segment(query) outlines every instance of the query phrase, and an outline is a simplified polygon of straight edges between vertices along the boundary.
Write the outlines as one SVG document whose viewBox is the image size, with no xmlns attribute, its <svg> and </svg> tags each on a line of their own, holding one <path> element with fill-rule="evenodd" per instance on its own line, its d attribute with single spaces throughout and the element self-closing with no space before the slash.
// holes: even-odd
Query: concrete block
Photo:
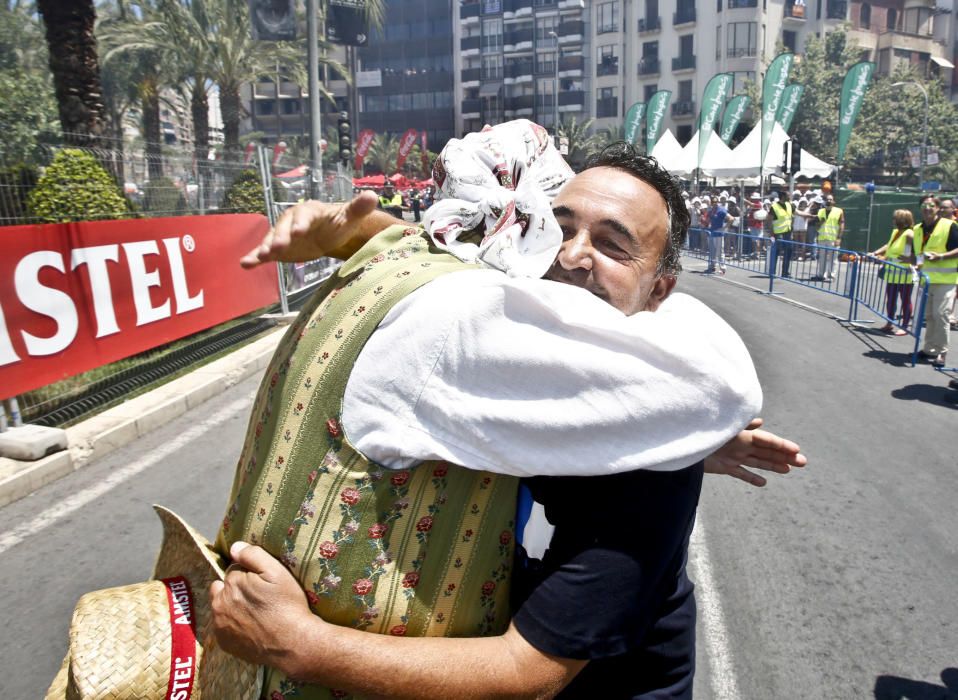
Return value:
<svg viewBox="0 0 958 700">
<path fill-rule="evenodd" d="M 187 406 L 191 410 L 211 398 L 219 394 L 223 391 L 224 382 L 222 376 L 215 376 L 203 377 L 197 376 L 193 378 L 196 382 L 185 396 Z"/>
<path fill-rule="evenodd" d="M 141 436 L 169 422 L 175 418 L 185 413 L 189 408 L 185 396 L 179 395 L 157 404 L 142 414 L 136 421 L 137 435 Z"/>
<path fill-rule="evenodd" d="M 68 444 L 66 431 L 62 429 L 28 424 L 18 427 L 13 427 L 0 434 L 0 455 L 23 461 L 36 461 L 50 454 L 67 449 Z"/>
</svg>

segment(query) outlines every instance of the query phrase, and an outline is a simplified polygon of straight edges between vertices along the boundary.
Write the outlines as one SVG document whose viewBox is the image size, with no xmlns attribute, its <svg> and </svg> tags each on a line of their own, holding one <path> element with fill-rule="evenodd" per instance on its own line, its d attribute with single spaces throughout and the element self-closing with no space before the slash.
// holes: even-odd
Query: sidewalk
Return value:
<svg viewBox="0 0 958 700">
<path fill-rule="evenodd" d="M 188 374 L 178 378 L 154 390 L 134 398 L 67 429 L 68 449 L 31 462 L 0 458 L 0 507 L 27 496 L 42 487 L 135 440 L 174 418 L 194 408 L 228 388 L 265 368 L 286 328 L 283 324 L 255 341 Z"/>
</svg>

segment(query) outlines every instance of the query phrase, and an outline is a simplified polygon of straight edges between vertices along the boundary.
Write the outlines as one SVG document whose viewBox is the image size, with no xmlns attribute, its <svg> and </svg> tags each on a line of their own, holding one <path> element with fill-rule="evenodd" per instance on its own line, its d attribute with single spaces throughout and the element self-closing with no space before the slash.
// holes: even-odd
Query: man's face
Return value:
<svg viewBox="0 0 958 700">
<path fill-rule="evenodd" d="M 955 201 L 951 198 L 942 200 L 940 208 L 940 213 L 942 218 L 955 219 Z"/>
<path fill-rule="evenodd" d="M 665 201 L 655 189 L 626 171 L 609 167 L 595 167 L 578 174 L 562 188 L 553 203 L 553 211 L 563 232 L 564 240 L 556 260 L 545 278 L 582 287 L 628 315 L 644 310 L 655 310 L 675 286 L 675 277 L 669 274 L 657 275 L 656 270 L 668 237 L 668 219 Z"/>
<path fill-rule="evenodd" d="M 921 212 L 924 223 L 933 223 L 938 218 L 939 210 L 933 199 L 929 198 L 922 201 L 921 206 Z"/>
<path fill-rule="evenodd" d="M 834 196 L 832 195 L 827 195 L 825 199 L 826 205 L 826 206 L 830 208 L 830 207 L 834 206 L 835 202 Z"/>
</svg>

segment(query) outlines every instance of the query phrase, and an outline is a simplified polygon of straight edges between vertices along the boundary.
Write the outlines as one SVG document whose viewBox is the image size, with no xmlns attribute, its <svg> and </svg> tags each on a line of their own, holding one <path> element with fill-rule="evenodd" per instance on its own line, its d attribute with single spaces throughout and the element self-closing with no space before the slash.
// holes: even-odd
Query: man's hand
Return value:
<svg viewBox="0 0 958 700">
<path fill-rule="evenodd" d="M 804 467 L 808 460 L 800 452 L 800 447 L 795 443 L 770 432 L 758 429 L 763 423 L 762 418 L 756 418 L 739 434 L 705 459 L 705 473 L 728 475 L 742 480 L 754 486 L 761 487 L 767 483 L 766 479 L 750 471 L 747 467 L 785 474 L 793 467 Z"/>
<path fill-rule="evenodd" d="M 266 262 L 304 262 L 325 256 L 340 257 L 340 253 L 347 256 L 359 248 L 377 232 L 398 221 L 383 212 L 376 212 L 377 198 L 372 192 L 366 191 L 361 193 L 348 203 L 325 203 L 317 201 L 309 201 L 298 204 L 286 210 L 259 245 L 240 259 L 241 267 L 249 269 Z M 362 225 L 370 220 L 376 221 L 371 225 Z"/>
<path fill-rule="evenodd" d="M 235 542 L 229 552 L 234 562 L 227 571 L 224 582 L 216 581 L 209 586 L 212 612 L 212 629 L 218 643 L 228 653 L 253 663 L 285 670 L 293 663 L 292 653 L 307 641 L 314 626 L 323 622 L 310 611 L 302 588 L 286 568 L 263 549 L 243 542 Z"/>
</svg>

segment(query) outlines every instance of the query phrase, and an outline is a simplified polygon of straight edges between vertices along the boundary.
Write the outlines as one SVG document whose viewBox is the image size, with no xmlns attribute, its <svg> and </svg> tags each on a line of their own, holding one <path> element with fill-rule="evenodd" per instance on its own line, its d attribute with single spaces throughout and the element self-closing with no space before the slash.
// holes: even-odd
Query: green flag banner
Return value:
<svg viewBox="0 0 958 700">
<path fill-rule="evenodd" d="M 788 53 L 782 53 L 775 58 L 769 66 L 764 79 L 762 97 L 761 136 L 761 153 L 760 168 L 764 166 L 766 156 L 771 136 L 781 103 L 784 92 L 787 86 L 789 73 L 794 59 L 794 54 Z"/>
<path fill-rule="evenodd" d="M 672 93 L 670 90 L 660 90 L 653 94 L 648 103 L 647 110 L 647 132 L 646 137 L 647 149 L 647 153 L 651 153 L 659 137 L 661 128 Z"/>
<path fill-rule="evenodd" d="M 776 119 L 787 134 L 789 130 L 804 91 L 804 86 L 799 84 L 792 84 L 787 87 L 783 96 L 777 119 Z"/>
<path fill-rule="evenodd" d="M 703 96 L 699 119 L 699 132 L 698 151 L 696 165 L 700 167 L 712 130 L 720 116 L 724 103 L 733 85 L 733 76 L 729 73 L 720 73 L 713 76 L 706 86 Z"/>
<path fill-rule="evenodd" d="M 631 106 L 626 115 L 624 124 L 625 140 L 631 144 L 636 144 L 640 132 L 640 128 L 645 112 L 646 103 L 636 102 Z"/>
<path fill-rule="evenodd" d="M 839 114 L 838 157 L 838 163 L 843 162 L 845 152 L 853 127 L 858 115 L 875 66 L 874 62 L 862 61 L 852 66 L 848 71 L 843 82 Z"/>
<path fill-rule="evenodd" d="M 739 95 L 732 98 L 727 105 L 722 121 L 719 135 L 726 145 L 729 143 L 743 116 L 749 106 L 750 98 L 748 95 Z"/>
</svg>

